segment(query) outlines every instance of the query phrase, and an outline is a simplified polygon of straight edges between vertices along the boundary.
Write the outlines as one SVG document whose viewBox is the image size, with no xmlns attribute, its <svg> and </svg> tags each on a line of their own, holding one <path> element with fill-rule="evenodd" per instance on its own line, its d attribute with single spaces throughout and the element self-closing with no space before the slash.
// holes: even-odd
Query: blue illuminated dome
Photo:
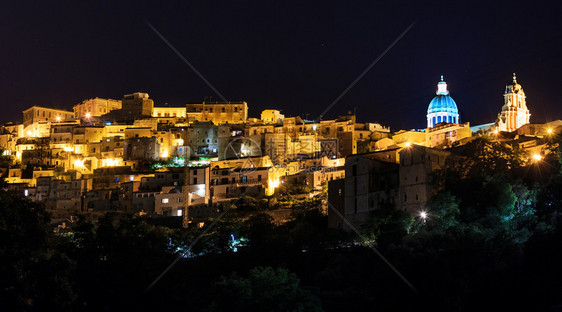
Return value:
<svg viewBox="0 0 562 312">
<path fill-rule="evenodd" d="M 441 80 L 438 84 L 438 89 L 435 96 L 430 103 L 427 112 L 427 128 L 433 128 L 437 124 L 444 122 L 451 123 L 460 123 L 460 117 L 457 106 L 454 100 L 450 97 L 446 82 L 443 81 L 443 76 L 441 76 Z"/>
</svg>

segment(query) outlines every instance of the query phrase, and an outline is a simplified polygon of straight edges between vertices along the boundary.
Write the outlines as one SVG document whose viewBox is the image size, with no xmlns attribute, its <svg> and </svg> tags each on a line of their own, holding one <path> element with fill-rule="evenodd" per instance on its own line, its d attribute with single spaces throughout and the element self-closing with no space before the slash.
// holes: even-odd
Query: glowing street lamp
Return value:
<svg viewBox="0 0 562 312">
<path fill-rule="evenodd" d="M 540 154 L 536 153 L 537 154 L 533 154 L 532 159 L 533 157 L 533 160 L 537 162 L 542 160 L 542 156 Z"/>
<path fill-rule="evenodd" d="M 549 135 L 552 134 L 553 131 L 552 128 L 548 128 L 547 131 L 547 132 Z"/>
<path fill-rule="evenodd" d="M 59 122 L 61 121 L 61 117 L 60 116 L 56 116 L 56 121 Z"/>
<path fill-rule="evenodd" d="M 88 120 L 91 116 L 91 113 L 87 112 L 85 115 L 85 116 Z"/>
<path fill-rule="evenodd" d="M 411 143 L 410 142 L 406 142 L 405 144 L 405 148 L 406 146 L 407 148 L 411 146 Z"/>
<path fill-rule="evenodd" d="M 427 212 L 425 211 L 421 211 L 420 213 L 420 217 L 424 220 L 424 223 L 427 218 Z"/>
</svg>

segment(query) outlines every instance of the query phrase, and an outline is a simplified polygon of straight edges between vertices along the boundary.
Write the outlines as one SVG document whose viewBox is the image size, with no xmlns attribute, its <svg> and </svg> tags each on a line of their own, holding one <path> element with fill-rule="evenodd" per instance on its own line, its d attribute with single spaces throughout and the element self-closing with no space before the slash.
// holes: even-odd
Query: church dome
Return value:
<svg viewBox="0 0 562 312">
<path fill-rule="evenodd" d="M 451 113 L 458 114 L 458 109 L 456 103 L 450 96 L 451 95 L 436 95 L 432 100 L 429 105 L 427 113 L 431 113 L 446 112 Z"/>
<path fill-rule="evenodd" d="M 460 123 L 460 117 L 456 102 L 452 99 L 447 88 L 447 83 L 443 80 L 443 76 L 441 76 L 441 80 L 437 86 L 438 88 L 435 96 L 430 103 L 427 112 L 427 128 L 433 128 L 437 124 L 442 122 L 453 123 Z"/>
</svg>

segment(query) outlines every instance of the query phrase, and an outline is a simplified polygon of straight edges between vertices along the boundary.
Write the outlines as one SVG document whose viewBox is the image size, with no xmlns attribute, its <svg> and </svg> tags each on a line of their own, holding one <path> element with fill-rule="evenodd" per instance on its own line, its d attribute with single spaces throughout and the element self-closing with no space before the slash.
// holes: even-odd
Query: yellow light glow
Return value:
<svg viewBox="0 0 562 312">
<path fill-rule="evenodd" d="M 552 129 L 550 128 L 548 128 L 547 131 L 548 134 L 552 134 Z"/>
<path fill-rule="evenodd" d="M 77 159 L 74 163 L 75 168 L 78 167 L 83 167 L 84 165 L 84 159 L 80 160 L 81 159 Z"/>
<path fill-rule="evenodd" d="M 32 132 L 31 131 L 27 131 L 27 134 L 30 138 L 32 136 Z"/>
<path fill-rule="evenodd" d="M 495 129 L 493 133 L 497 135 L 499 133 L 498 129 Z"/>
<path fill-rule="evenodd" d="M 539 154 L 535 154 L 532 156 L 535 161 L 540 161 L 542 158 L 543 157 Z"/>
<path fill-rule="evenodd" d="M 86 119 L 87 118 L 90 118 L 91 116 L 91 115 L 89 112 L 85 114 Z"/>
<path fill-rule="evenodd" d="M 102 159 L 102 167 L 108 167 L 119 166 L 120 162 L 120 160 L 118 159 Z"/>
<path fill-rule="evenodd" d="M 406 142 L 405 145 L 405 147 L 410 147 L 411 145 L 411 143 L 410 142 Z"/>
<path fill-rule="evenodd" d="M 274 189 L 273 190 L 279 186 L 279 180 L 270 180 L 269 182 L 270 188 Z"/>
<path fill-rule="evenodd" d="M 64 151 L 69 152 L 73 151 L 73 147 L 69 146 L 64 146 L 63 149 Z"/>
<path fill-rule="evenodd" d="M 161 155 L 162 158 L 168 158 L 169 155 L 167 150 L 164 150 Z"/>
<path fill-rule="evenodd" d="M 184 144 L 184 140 L 182 139 L 178 139 L 177 142 L 178 147 L 179 146 L 183 146 Z"/>
</svg>

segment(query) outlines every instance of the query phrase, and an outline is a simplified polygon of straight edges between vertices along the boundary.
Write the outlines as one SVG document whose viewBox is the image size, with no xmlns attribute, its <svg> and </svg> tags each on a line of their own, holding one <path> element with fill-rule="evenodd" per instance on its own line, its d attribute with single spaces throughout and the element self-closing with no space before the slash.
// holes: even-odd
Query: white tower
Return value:
<svg viewBox="0 0 562 312">
<path fill-rule="evenodd" d="M 513 75 L 513 84 L 506 86 L 504 94 L 504 105 L 502 106 L 502 110 L 498 115 L 496 123 L 499 131 L 511 132 L 519 128 L 524 125 L 529 123 L 531 115 L 526 105 L 526 97 L 521 85 L 517 83 L 515 72 Z"/>
</svg>

